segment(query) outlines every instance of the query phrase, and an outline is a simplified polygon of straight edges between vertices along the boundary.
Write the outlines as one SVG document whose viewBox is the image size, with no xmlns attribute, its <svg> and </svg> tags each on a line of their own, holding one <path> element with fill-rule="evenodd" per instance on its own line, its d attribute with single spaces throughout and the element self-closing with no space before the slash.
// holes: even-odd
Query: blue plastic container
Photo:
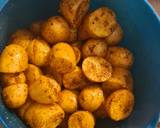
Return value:
<svg viewBox="0 0 160 128">
<path fill-rule="evenodd" d="M 143 128 L 147 127 L 150 128 L 154 128 L 155 123 L 148 126 L 148 124 L 152 121 L 155 117 L 160 111 L 160 19 L 147 2 L 143 0 L 91 0 L 91 9 L 95 9 L 101 6 L 105 6 L 109 7 L 115 11 L 117 15 L 118 20 L 122 27 L 125 33 L 125 37 L 121 45 L 129 48 L 134 54 L 135 58 L 135 62 L 133 67 L 134 81 L 134 90 L 136 98 L 136 103 L 134 111 L 132 115 L 126 120 L 122 122 L 116 123 L 109 121 L 105 120 L 101 120 L 97 122 L 96 128 Z M 41 19 L 45 19 L 50 16 L 57 15 L 57 11 L 59 7 L 59 0 L 0 0 L 0 50 L 2 50 L 7 42 L 8 36 L 18 28 L 25 27 L 29 25 L 33 21 Z M 9 111 L 4 105 L 0 97 L 0 123 L 2 126 L 2 128 L 27 128 L 10 109 Z"/>
</svg>

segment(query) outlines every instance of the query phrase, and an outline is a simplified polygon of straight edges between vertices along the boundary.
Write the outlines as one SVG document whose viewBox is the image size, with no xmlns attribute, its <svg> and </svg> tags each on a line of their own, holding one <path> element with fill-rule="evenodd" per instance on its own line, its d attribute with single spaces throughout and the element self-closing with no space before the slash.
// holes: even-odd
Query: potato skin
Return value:
<svg viewBox="0 0 160 128">
<path fill-rule="evenodd" d="M 30 29 L 35 35 L 39 36 L 41 33 L 41 28 L 44 22 L 45 21 L 36 21 L 32 23 L 30 27 Z"/>
<path fill-rule="evenodd" d="M 117 121 L 123 120 L 127 118 L 131 113 L 133 111 L 134 103 L 134 96 L 130 91 L 123 89 L 122 90 L 118 90 L 112 93 L 107 99 L 105 104 L 107 113 L 112 120 Z"/>
<path fill-rule="evenodd" d="M 91 112 L 95 111 L 100 107 L 104 100 L 104 97 L 102 89 L 99 87 L 93 86 L 89 86 L 91 87 L 87 87 L 83 89 L 80 93 L 79 98 L 79 102 L 81 106 L 83 109 Z"/>
<path fill-rule="evenodd" d="M 55 102 L 58 102 L 58 97 L 61 90 L 61 87 L 60 86 L 55 80 L 45 76 L 41 75 L 38 79 L 30 84 L 29 89 L 29 94 L 32 100 L 33 100 L 39 103 L 46 104 L 51 104 Z"/>
<path fill-rule="evenodd" d="M 82 20 L 86 14 L 89 8 L 89 4 L 90 0 L 68 0 L 70 1 L 66 0 L 61 0 L 60 5 L 60 9 L 61 13 L 70 24 L 72 27 L 77 28 L 78 28 L 81 23 Z"/>
<path fill-rule="evenodd" d="M 23 120 L 24 120 L 24 117 L 25 113 L 32 103 L 35 103 L 29 98 L 28 97 L 25 103 L 25 104 L 22 105 L 22 106 L 17 109 L 17 113 L 19 117 Z"/>
<path fill-rule="evenodd" d="M 51 44 L 54 44 L 58 42 L 68 41 L 70 37 L 70 30 L 69 26 L 65 20 L 64 21 L 63 17 L 59 16 L 55 16 L 50 18 L 45 22 L 44 22 L 43 26 L 42 24 L 41 34 L 45 40 Z"/>
<path fill-rule="evenodd" d="M 62 91 L 59 95 L 59 102 L 58 102 L 62 109 L 67 113 L 71 113 L 75 112 L 78 108 L 78 100 L 77 96 L 73 91 L 67 90 L 66 89 Z"/>
<path fill-rule="evenodd" d="M 28 30 L 26 29 L 20 29 L 18 30 L 14 33 L 12 35 L 10 41 L 11 44 L 16 44 L 21 46 L 26 50 L 28 46 L 34 37 L 34 34 Z"/>
<path fill-rule="evenodd" d="M 131 68 L 132 65 L 134 60 L 133 61 L 133 56 L 131 52 L 126 48 L 119 47 L 113 46 L 114 47 L 110 47 L 109 46 L 107 55 L 106 59 L 111 63 L 113 67 L 114 67 L 128 68 L 126 69 Z"/>
<path fill-rule="evenodd" d="M 89 57 L 90 56 L 94 56 L 105 57 L 107 52 L 107 45 L 105 41 L 103 40 L 95 39 L 91 39 L 89 40 L 84 44 L 82 48 L 82 52 L 83 58 Z"/>
<path fill-rule="evenodd" d="M 73 48 L 76 58 L 76 64 L 78 64 L 80 62 L 81 58 L 81 50 L 80 52 L 79 48 L 73 46 Z"/>
<path fill-rule="evenodd" d="M 27 49 L 28 54 L 29 62 L 38 66 L 45 66 L 47 62 L 49 54 L 49 53 L 51 49 L 47 43 L 48 42 L 43 41 L 45 40 L 38 39 L 34 39 L 30 44 Z"/>
<path fill-rule="evenodd" d="M 87 57 L 82 63 L 82 69 L 85 75 L 90 81 L 95 82 L 104 82 L 110 78 L 112 74 L 112 67 L 110 63 L 104 59 L 100 57 Z"/>
<path fill-rule="evenodd" d="M 1 78 L 3 83 L 3 87 L 4 87 L 14 84 L 21 83 L 25 83 L 26 82 L 26 78 L 23 72 L 19 72 L 21 73 L 9 74 L 2 74 Z"/>
<path fill-rule="evenodd" d="M 95 124 L 95 121 L 93 115 L 87 111 L 78 111 L 74 113 L 69 117 L 68 124 L 68 128 L 94 128 Z"/>
<path fill-rule="evenodd" d="M 65 88 L 73 90 L 71 89 L 81 89 L 87 86 L 88 86 L 89 82 L 85 77 L 80 67 L 77 66 L 73 71 L 68 73 L 64 74 L 63 79 L 63 84 Z"/>
<path fill-rule="evenodd" d="M 109 46 L 116 45 L 119 43 L 120 43 L 120 42 L 123 38 L 124 34 L 123 36 L 123 31 L 120 25 L 118 24 L 116 24 L 114 30 L 112 34 L 111 34 L 107 37 L 105 39 L 106 42 Z"/>
<path fill-rule="evenodd" d="M 57 72 L 61 74 L 64 74 L 72 71 L 75 67 L 76 63 L 76 59 L 74 51 L 72 47 L 73 46 L 71 46 L 68 44 L 63 42 L 59 42 L 61 43 L 58 43 L 52 47 L 50 54 L 49 60 L 49 64 L 51 68 L 51 70 L 55 70 Z"/>
<path fill-rule="evenodd" d="M 79 31 L 79 39 L 81 40 L 85 40 L 89 38 L 104 38 L 108 36 L 113 32 L 112 30 L 114 26 L 117 22 L 115 16 L 115 15 L 112 10 L 109 10 L 111 9 L 104 7 L 100 7 L 102 8 L 99 8 L 93 12 L 91 13 L 87 16 L 85 18 Z"/>
<path fill-rule="evenodd" d="M 102 87 L 106 95 L 107 93 L 108 95 L 117 90 L 122 89 L 127 89 L 131 91 L 132 91 L 133 87 L 133 79 L 131 74 L 129 70 L 122 68 L 115 68 L 117 67 L 113 68 L 113 70 L 111 78 L 110 78 L 105 82 L 103 83 Z"/>
<path fill-rule="evenodd" d="M 28 58 L 27 53 L 24 48 L 18 45 L 14 44 L 9 44 L 11 45 L 6 46 L 4 50 L 2 52 L 0 56 L 0 72 L 5 73 L 15 73 L 22 72 L 27 69 L 28 65 Z"/>
<path fill-rule="evenodd" d="M 8 108 L 10 108 L 14 109 L 19 107 L 23 105 L 25 102 L 27 98 L 28 94 L 28 85 L 23 83 L 23 84 L 21 83 L 17 83 L 19 84 L 14 84 L 7 87 L 3 88 L 2 92 L 3 100 Z"/>
<path fill-rule="evenodd" d="M 56 128 L 59 124 L 60 126 L 60 124 L 64 118 L 65 114 L 63 110 L 60 106 L 56 104 L 50 105 L 43 105 L 41 104 L 35 103 L 33 104 L 29 107 L 25 113 L 25 117 L 24 117 L 27 123 L 32 128 Z"/>
<path fill-rule="evenodd" d="M 29 84 L 33 82 L 39 78 L 42 74 L 42 73 L 41 69 L 36 66 L 32 64 L 29 64 L 27 70 L 25 71 L 26 79 L 27 79 L 27 83 L 29 83 Z"/>
</svg>

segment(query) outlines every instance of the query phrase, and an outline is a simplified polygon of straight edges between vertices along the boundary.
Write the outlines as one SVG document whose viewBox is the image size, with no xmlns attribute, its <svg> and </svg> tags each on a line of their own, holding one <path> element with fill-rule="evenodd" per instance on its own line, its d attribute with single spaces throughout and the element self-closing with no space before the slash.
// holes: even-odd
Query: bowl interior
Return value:
<svg viewBox="0 0 160 128">
<path fill-rule="evenodd" d="M 128 0 L 119 1 L 115 0 L 92 0 L 90 5 L 91 10 L 95 9 L 101 6 L 105 6 L 109 7 L 115 11 L 117 15 L 117 18 L 123 29 L 125 34 L 125 37 L 121 44 L 121 45 L 130 49 L 134 54 L 135 62 L 133 67 L 134 85 L 134 91 L 136 98 L 136 103 L 134 111 L 132 115 L 126 120 L 121 122 L 115 123 L 111 121 L 105 120 L 106 119 L 97 121 L 97 128 L 115 127 L 118 128 L 122 127 L 125 128 L 140 128 L 145 127 L 154 116 L 154 115 L 160 111 L 160 92 L 159 94 L 160 86 L 160 69 L 159 71 L 160 61 L 159 57 L 160 53 L 160 23 L 151 9 L 143 0 L 128 1 Z M 45 19 L 49 17 L 54 15 L 58 15 L 59 4 L 59 0 L 17 0 L 15 1 L 9 1 L 8 3 L 0 13 L 0 50 L 2 50 L 8 41 L 8 36 L 18 28 L 29 26 L 30 23 L 36 20 Z M 9 128 L 13 127 L 21 128 L 25 127 L 12 111 L 7 109 L 3 104 L 2 100 L 0 100 L 0 120 Z"/>
</svg>

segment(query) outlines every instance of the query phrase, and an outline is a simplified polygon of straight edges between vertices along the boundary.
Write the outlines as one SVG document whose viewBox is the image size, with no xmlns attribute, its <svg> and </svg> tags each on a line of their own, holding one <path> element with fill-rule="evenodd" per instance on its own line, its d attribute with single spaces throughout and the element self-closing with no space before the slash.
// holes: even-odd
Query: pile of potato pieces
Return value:
<svg viewBox="0 0 160 128">
<path fill-rule="evenodd" d="M 126 119 L 132 112 L 134 105 L 133 82 L 132 75 L 130 71 L 133 63 L 133 55 L 128 49 L 118 46 L 123 37 L 123 30 L 117 22 L 115 13 L 110 9 L 106 7 L 101 7 L 90 13 L 88 13 L 90 0 L 61 0 L 60 5 L 60 11 L 62 16 L 54 16 L 45 21 L 37 21 L 32 24 L 29 29 L 19 29 L 11 36 L 9 44 L 5 47 L 0 56 L 0 68 L 2 84 L 2 94 L 4 102 L 8 108 L 15 109 L 20 118 L 28 124 L 32 128 L 95 128 L 95 118 L 109 118 L 115 121 L 120 121 Z"/>
</svg>

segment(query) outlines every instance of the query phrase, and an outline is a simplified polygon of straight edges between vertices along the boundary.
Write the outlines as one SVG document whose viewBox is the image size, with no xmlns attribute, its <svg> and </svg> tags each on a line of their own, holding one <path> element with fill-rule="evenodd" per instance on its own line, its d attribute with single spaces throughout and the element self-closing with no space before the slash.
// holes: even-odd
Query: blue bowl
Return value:
<svg viewBox="0 0 160 128">
<path fill-rule="evenodd" d="M 91 10 L 95 9 L 101 6 L 105 6 L 109 7 L 115 11 L 117 15 L 118 20 L 122 27 L 125 33 L 125 37 L 121 44 L 122 46 L 127 47 L 134 53 L 135 58 L 135 62 L 133 67 L 134 81 L 134 91 L 136 99 L 136 103 L 134 111 L 132 115 L 126 120 L 121 122 L 115 123 L 111 121 L 105 120 L 106 119 L 97 121 L 97 125 L 96 128 L 142 128 L 146 127 L 149 123 L 160 111 L 160 57 L 159 59 L 160 51 L 160 19 L 156 13 L 153 10 L 150 5 L 148 5 L 147 1 L 141 0 L 91 0 Z M 45 19 L 49 17 L 54 15 L 58 15 L 57 11 L 59 7 L 59 0 L 0 0 L 0 50 L 2 50 L 7 42 L 9 35 L 13 32 L 18 28 L 26 27 L 33 21 L 41 19 Z M 6 109 L 0 97 L 0 124 L 5 128 L 27 128 L 18 118 L 13 111 Z M 155 128 L 151 124 L 148 128 Z"/>
</svg>

